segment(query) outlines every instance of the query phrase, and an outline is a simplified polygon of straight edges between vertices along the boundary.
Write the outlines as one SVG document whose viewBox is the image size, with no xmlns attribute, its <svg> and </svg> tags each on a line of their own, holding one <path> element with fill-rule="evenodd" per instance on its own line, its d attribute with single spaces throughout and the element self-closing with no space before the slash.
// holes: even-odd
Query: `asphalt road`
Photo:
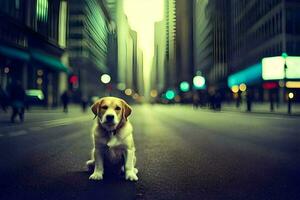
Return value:
<svg viewBox="0 0 300 200">
<path fill-rule="evenodd" d="M 83 114 L 77 109 L 73 109 L 67 114 L 56 111 L 34 110 L 27 114 L 27 118 L 24 124 L 11 124 L 7 122 L 8 115 L 0 114 L 0 199 L 123 199 L 231 199 L 300 199 L 300 161 L 299 157 L 300 149 L 300 117 L 294 117 L 264 114 L 251 114 L 235 112 L 214 112 L 207 110 L 195 110 L 187 106 L 143 106 L 135 106 L 131 119 L 135 130 L 134 135 L 137 148 L 137 164 L 139 171 L 139 181 L 135 183 L 126 181 L 121 177 L 108 176 L 101 182 L 88 181 L 89 174 L 85 167 L 85 162 L 89 157 L 91 146 L 90 129 L 93 122 L 91 113 Z"/>
</svg>

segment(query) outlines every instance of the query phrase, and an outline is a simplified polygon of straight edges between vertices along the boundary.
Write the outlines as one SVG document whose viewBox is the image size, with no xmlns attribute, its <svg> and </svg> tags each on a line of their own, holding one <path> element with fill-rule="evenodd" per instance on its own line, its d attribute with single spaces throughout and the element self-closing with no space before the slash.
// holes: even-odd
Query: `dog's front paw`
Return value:
<svg viewBox="0 0 300 200">
<path fill-rule="evenodd" d="M 101 171 L 97 171 L 99 172 L 93 171 L 95 172 L 91 175 L 90 175 L 89 179 L 92 180 L 96 180 L 94 181 L 101 180 L 103 179 L 103 172 Z"/>
<path fill-rule="evenodd" d="M 125 179 L 128 180 L 133 181 L 137 181 L 138 179 L 137 174 L 136 176 L 135 170 L 127 170 L 125 175 Z"/>
</svg>

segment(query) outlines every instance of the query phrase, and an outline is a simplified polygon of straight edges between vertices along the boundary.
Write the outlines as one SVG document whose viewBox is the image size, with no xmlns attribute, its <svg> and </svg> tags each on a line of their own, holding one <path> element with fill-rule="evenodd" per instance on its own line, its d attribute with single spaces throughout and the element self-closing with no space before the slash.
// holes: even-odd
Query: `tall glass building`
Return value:
<svg viewBox="0 0 300 200">
<path fill-rule="evenodd" d="M 72 85 L 72 87 L 77 95 L 77 101 L 82 95 L 86 96 L 103 95 L 106 86 L 100 82 L 100 75 L 108 72 L 107 62 L 108 40 L 108 19 L 104 12 L 106 12 L 97 0 L 69 0 L 70 7 L 69 10 L 69 26 L 68 49 L 70 64 L 73 69 L 73 74 L 78 77 L 78 82 Z"/>
<path fill-rule="evenodd" d="M 266 1 L 254 0 L 245 1 L 233 0 L 231 2 L 231 45 L 232 43 L 231 50 L 230 68 L 231 76 L 229 77 L 228 84 L 230 88 L 233 85 L 238 85 L 242 83 L 246 84 L 248 88 L 255 87 L 255 94 L 256 98 L 262 100 L 271 98 L 274 94 L 276 99 L 285 99 L 281 96 L 280 87 L 285 87 L 277 82 L 281 80 L 273 80 L 274 84 L 269 84 L 262 80 L 262 58 L 279 56 L 280 58 L 283 53 L 287 53 L 288 56 L 300 56 L 300 1 L 296 0 L 270 0 Z M 247 74 L 250 70 L 251 74 Z M 297 88 L 293 91 L 297 92 Z"/>
</svg>

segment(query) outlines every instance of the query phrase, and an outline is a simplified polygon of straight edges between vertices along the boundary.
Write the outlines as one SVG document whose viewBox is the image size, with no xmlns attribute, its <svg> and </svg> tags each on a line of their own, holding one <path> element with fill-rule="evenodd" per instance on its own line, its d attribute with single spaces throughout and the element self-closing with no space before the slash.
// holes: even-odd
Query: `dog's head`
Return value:
<svg viewBox="0 0 300 200">
<path fill-rule="evenodd" d="M 132 110 L 130 106 L 123 100 L 119 98 L 113 97 L 104 97 L 95 102 L 91 107 L 92 110 L 101 126 L 107 130 L 110 131 L 117 129 L 120 125 L 126 121 Z"/>
</svg>

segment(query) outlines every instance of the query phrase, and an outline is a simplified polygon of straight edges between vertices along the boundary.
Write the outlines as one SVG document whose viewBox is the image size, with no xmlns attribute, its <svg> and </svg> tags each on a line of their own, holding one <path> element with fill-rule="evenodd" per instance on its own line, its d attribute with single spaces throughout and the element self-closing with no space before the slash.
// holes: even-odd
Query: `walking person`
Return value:
<svg viewBox="0 0 300 200">
<path fill-rule="evenodd" d="M 67 113 L 68 111 L 69 97 L 70 99 L 69 92 L 70 91 L 66 91 L 61 95 L 61 99 L 63 106 L 63 112 Z"/>
<path fill-rule="evenodd" d="M 198 109 L 200 100 L 198 93 L 194 93 L 193 96 L 193 107 L 194 109 Z"/>
<path fill-rule="evenodd" d="M 6 92 L 1 86 L 0 84 L 0 106 L 4 112 L 7 112 L 8 100 L 8 96 Z"/>
<path fill-rule="evenodd" d="M 253 95 L 251 90 L 248 90 L 247 93 L 246 97 L 247 99 L 247 112 L 251 112 L 252 110 L 252 105 Z"/>
<path fill-rule="evenodd" d="M 86 109 L 88 104 L 88 100 L 87 96 L 84 95 L 81 99 L 81 103 L 82 111 L 85 112 L 86 112 Z"/>
<path fill-rule="evenodd" d="M 20 81 L 16 81 L 18 82 L 13 82 L 11 86 L 9 88 L 9 96 L 12 108 L 11 122 L 14 123 L 17 115 L 19 116 L 21 122 L 25 121 L 24 120 L 25 106 L 25 95 L 26 97 L 25 91 Z"/>
</svg>

